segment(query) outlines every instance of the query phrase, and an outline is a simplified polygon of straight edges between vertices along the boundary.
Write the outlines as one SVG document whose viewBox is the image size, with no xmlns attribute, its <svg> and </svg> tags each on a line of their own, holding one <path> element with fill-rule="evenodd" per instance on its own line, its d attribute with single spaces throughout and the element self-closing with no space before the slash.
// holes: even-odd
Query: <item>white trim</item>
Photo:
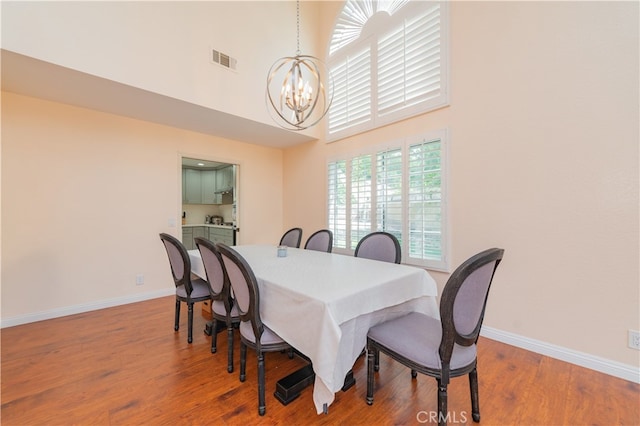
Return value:
<svg viewBox="0 0 640 426">
<path fill-rule="evenodd" d="M 4 328 L 14 326 L 76 314 L 127 304 L 148 300 L 171 295 L 175 295 L 175 287 L 172 288 L 145 293 L 93 302 L 60 308 L 7 318 L 0 320 L 0 328 Z"/>
<path fill-rule="evenodd" d="M 402 207 L 405 214 L 409 211 L 408 206 L 408 198 L 404 192 L 409 190 L 408 185 L 408 153 L 411 145 L 427 141 L 439 141 L 441 145 L 440 152 L 442 175 L 441 192 L 443 196 L 442 203 L 442 225 L 441 229 L 442 247 L 442 260 L 436 261 L 409 257 L 407 243 L 403 238 L 402 249 L 403 254 L 402 263 L 415 266 L 431 271 L 450 272 L 451 232 L 449 212 L 450 164 L 450 146 L 449 129 L 445 128 L 430 130 L 422 134 L 416 134 L 387 141 L 349 151 L 341 155 L 333 155 L 327 159 L 325 170 L 333 163 L 346 161 L 346 194 L 352 194 L 352 182 L 351 173 L 353 160 L 365 156 L 371 156 L 371 174 L 376 178 L 372 180 L 371 191 L 371 232 L 377 231 L 376 225 L 377 203 L 377 157 L 380 152 L 400 149 L 402 153 L 403 194 Z M 354 255 L 355 247 L 348 247 L 342 248 L 334 246 L 334 252 L 350 255 Z M 351 221 L 347 219 L 345 230 L 348 236 L 347 245 L 351 243 Z M 325 189 L 326 207 L 328 207 L 329 196 L 328 179 L 325 179 Z M 351 202 L 348 202 L 346 208 L 346 217 L 351 219 Z M 404 236 L 408 236 L 408 230 L 405 224 L 402 231 Z M 327 215 L 326 224 L 329 225 Z"/>
<path fill-rule="evenodd" d="M 483 326 L 480 334 L 484 337 L 577 365 L 636 383 L 640 383 L 640 368 L 632 365 L 625 364 L 529 338 L 512 333 L 485 326 Z M 168 296 L 175 294 L 175 288 L 105 300 L 97 302 L 77 305 L 8 318 L 0 321 L 0 328 L 4 328 L 14 326 L 86 312 L 138 302 Z"/>
<path fill-rule="evenodd" d="M 441 241 L 442 247 L 441 260 L 436 261 L 412 258 L 403 256 L 404 263 L 410 265 L 421 267 L 427 270 L 450 273 L 451 271 L 450 259 L 451 241 L 451 230 L 449 224 L 450 220 L 449 215 L 449 205 L 451 198 L 449 191 L 450 186 L 449 182 L 450 178 L 450 140 L 448 127 L 440 129 L 432 130 L 423 134 L 419 134 L 408 137 L 404 140 L 404 152 L 408 152 L 411 145 L 420 143 L 423 141 L 440 141 L 441 145 L 440 151 L 441 167 L 441 193 L 443 197 L 441 201 L 442 212 L 441 235 Z M 404 183 L 408 189 L 408 177 Z M 403 252 L 408 252 L 407 247 L 403 247 Z"/>
<path fill-rule="evenodd" d="M 481 331 L 481 336 L 547 356 L 600 372 L 636 383 L 640 383 L 640 367 L 621 363 L 585 353 L 514 334 L 489 327 L 483 327 Z"/>
<path fill-rule="evenodd" d="M 328 50 L 326 62 L 332 71 L 340 64 L 347 62 L 364 46 L 369 46 L 370 52 L 370 81 L 368 86 L 370 99 L 370 115 L 369 119 L 352 121 L 346 112 L 341 117 L 347 120 L 342 124 L 331 129 L 330 123 L 332 119 L 331 110 L 325 126 L 325 143 L 332 143 L 367 131 L 450 106 L 450 23 L 449 0 L 424 1 L 408 2 L 404 4 L 392 15 L 383 21 L 375 20 L 375 13 L 367 17 L 363 23 L 359 21 L 351 24 L 357 26 L 362 25 L 367 27 L 365 32 L 361 32 L 352 40 L 331 53 L 331 45 L 335 43 L 336 31 L 340 25 L 344 24 L 343 18 L 352 0 L 348 0 L 337 20 Z M 422 100 L 409 106 L 399 107 L 382 115 L 379 110 L 380 103 L 379 94 L 377 89 L 379 73 L 378 65 L 379 38 L 389 30 L 398 29 L 404 26 L 406 19 L 412 19 L 422 12 L 430 12 L 436 9 L 436 3 L 439 15 L 440 71 L 440 84 L 437 96 Z"/>
</svg>

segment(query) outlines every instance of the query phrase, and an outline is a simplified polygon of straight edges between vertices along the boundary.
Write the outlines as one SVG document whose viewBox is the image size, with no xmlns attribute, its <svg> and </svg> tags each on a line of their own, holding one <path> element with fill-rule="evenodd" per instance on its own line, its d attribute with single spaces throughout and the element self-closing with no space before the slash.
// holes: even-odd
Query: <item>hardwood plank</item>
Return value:
<svg viewBox="0 0 640 426">
<path fill-rule="evenodd" d="M 382 425 L 419 424 L 417 416 L 437 410 L 436 380 L 423 375 L 412 381 L 408 370 L 382 354 L 377 375 L 373 406 L 366 405 L 366 359 L 359 358 L 354 367 L 355 386 L 345 392 L 339 392 L 327 415 L 316 415 L 312 399 L 312 388 L 304 389 L 299 398 L 285 407 L 273 397 L 277 380 L 303 366 L 305 361 L 279 353 L 266 353 L 266 391 L 267 413 L 263 418 L 257 415 L 257 386 L 255 353 L 248 351 L 246 383 L 239 383 L 239 338 L 235 339 L 235 371 L 231 375 L 226 372 L 227 341 L 225 334 L 219 334 L 217 354 L 210 354 L 210 338 L 203 333 L 208 317 L 200 315 L 200 305 L 195 308 L 193 344 L 186 344 L 186 309 L 182 309 L 179 332 L 173 330 L 174 297 L 163 298 L 9 328 L 1 329 L 1 416 L 3 425 L 29 425 L 218 424 L 222 425 L 255 424 L 267 425 L 316 424 Z M 481 338 L 478 357 L 481 421 L 485 425 L 519 425 L 640 424 L 640 386 L 632 383 L 490 340 Z M 449 386 L 449 409 L 459 425 L 472 424 L 468 377 L 453 378 Z"/>
</svg>

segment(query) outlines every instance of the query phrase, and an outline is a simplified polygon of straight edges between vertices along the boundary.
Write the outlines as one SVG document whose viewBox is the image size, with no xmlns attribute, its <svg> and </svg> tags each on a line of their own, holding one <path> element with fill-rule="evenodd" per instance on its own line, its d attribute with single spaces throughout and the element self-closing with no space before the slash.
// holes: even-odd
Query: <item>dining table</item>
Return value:
<svg viewBox="0 0 640 426">
<path fill-rule="evenodd" d="M 353 366 L 365 347 L 367 333 L 370 327 L 412 312 L 420 312 L 439 319 L 436 282 L 425 269 L 419 267 L 385 262 L 336 253 L 331 253 L 287 247 L 284 257 L 275 245 L 239 245 L 231 247 L 247 260 L 257 279 L 260 293 L 260 313 L 263 323 L 276 333 L 310 361 L 313 372 L 313 399 L 317 414 L 324 413 L 335 398 L 335 393 L 343 389 Z M 198 250 L 189 250 L 193 274 L 206 278 L 203 263 Z"/>
</svg>

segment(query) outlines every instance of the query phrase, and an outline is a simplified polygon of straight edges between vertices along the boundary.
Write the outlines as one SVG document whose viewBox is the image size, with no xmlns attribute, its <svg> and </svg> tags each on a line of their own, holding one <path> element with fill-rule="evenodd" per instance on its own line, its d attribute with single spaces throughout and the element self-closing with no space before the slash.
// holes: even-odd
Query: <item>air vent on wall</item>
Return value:
<svg viewBox="0 0 640 426">
<path fill-rule="evenodd" d="M 226 54 L 220 52 L 214 49 L 211 49 L 212 53 L 211 54 L 211 58 L 212 62 L 218 64 L 223 67 L 233 70 L 236 70 L 237 64 L 237 59 L 233 58 Z"/>
</svg>

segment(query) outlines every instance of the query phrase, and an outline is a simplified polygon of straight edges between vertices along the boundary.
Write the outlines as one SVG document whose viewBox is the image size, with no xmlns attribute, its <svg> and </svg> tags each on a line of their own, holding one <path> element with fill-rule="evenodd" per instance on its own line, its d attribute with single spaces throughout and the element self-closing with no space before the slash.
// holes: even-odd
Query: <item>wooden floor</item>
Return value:
<svg viewBox="0 0 640 426">
<path fill-rule="evenodd" d="M 408 425 L 429 424 L 436 407 L 436 381 L 423 375 L 412 381 L 408 370 L 381 354 L 380 371 L 376 379 L 375 403 L 371 406 L 366 405 L 366 367 L 363 357 L 353 367 L 357 384 L 346 392 L 339 392 L 327 415 L 316 415 L 312 400 L 312 388 L 305 389 L 300 397 L 287 406 L 281 405 L 273 396 L 276 381 L 301 366 L 303 361 L 278 352 L 266 355 L 267 414 L 263 417 L 257 415 L 257 385 L 255 356 L 249 351 L 246 383 L 239 383 L 236 349 L 236 373 L 226 373 L 226 339 L 220 334 L 217 354 L 210 354 L 210 338 L 202 332 L 207 319 L 196 304 L 194 340 L 190 346 L 186 341 L 186 309 L 182 309 L 181 329 L 176 333 L 173 329 L 174 297 L 164 298 L 9 328 L 1 329 L 1 421 L 3 426 L 18 425 L 244 425 L 248 424 L 281 425 Z M 479 349 L 479 368 L 481 425 L 640 425 L 640 389 L 639 385 L 486 339 L 481 338 Z M 471 424 L 468 379 L 454 378 L 449 387 L 450 424 Z"/>
</svg>

